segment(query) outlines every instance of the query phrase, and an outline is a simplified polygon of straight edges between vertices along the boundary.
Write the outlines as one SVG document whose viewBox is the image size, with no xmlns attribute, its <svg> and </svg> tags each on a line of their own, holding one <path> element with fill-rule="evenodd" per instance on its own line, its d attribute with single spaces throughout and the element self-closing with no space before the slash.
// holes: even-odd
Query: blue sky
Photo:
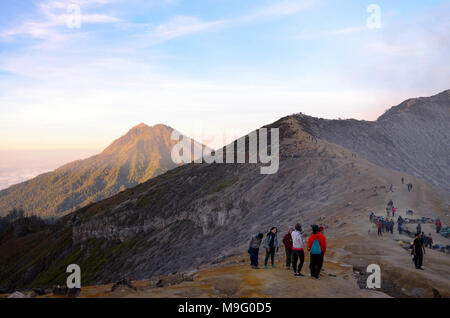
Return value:
<svg viewBox="0 0 450 318">
<path fill-rule="evenodd" d="M 213 0 L 52 0 L 46 1 L 4 0 L 0 4 L 0 150 L 23 149 L 72 149 L 87 148 L 100 150 L 140 121 L 152 125 L 163 122 L 191 136 L 198 130 L 204 134 L 202 141 L 214 147 L 225 143 L 221 136 L 225 130 L 231 139 L 287 115 L 297 112 L 328 118 L 353 118 L 374 120 L 389 107 L 411 97 L 432 95 L 450 87 L 450 2 L 442 0 L 413 1 L 287 0 L 259 1 Z M 371 3 L 380 7 L 380 28 L 369 28 L 366 21 L 371 14 L 367 9 Z M 72 6 L 80 9 L 81 24 L 79 28 L 70 28 L 68 23 L 74 19 Z"/>
</svg>

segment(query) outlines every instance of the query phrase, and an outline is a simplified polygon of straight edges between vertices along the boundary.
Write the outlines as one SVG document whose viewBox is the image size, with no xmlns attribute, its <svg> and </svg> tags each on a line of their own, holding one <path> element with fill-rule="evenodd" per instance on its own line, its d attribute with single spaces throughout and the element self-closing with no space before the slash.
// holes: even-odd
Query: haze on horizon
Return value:
<svg viewBox="0 0 450 318">
<path fill-rule="evenodd" d="M 0 150 L 9 154 L 10 170 L 28 168 L 33 161 L 42 161 L 46 167 L 38 170 L 54 169 L 61 163 L 99 152 L 138 123 L 154 124 L 164 123 L 191 137 L 198 132 L 210 137 L 199 141 L 216 148 L 226 143 L 221 137 L 225 130 L 237 137 L 289 114 L 300 112 L 319 117 L 374 120 L 388 108 L 412 97 L 429 96 L 450 88 L 450 1 L 440 0 L 420 1 L 378 1 L 374 2 L 321 0 L 286 0 L 241 2 L 237 0 L 197 1 L 175 0 L 43 0 L 39 1 L 1 1 L 0 8 Z M 380 27 L 369 27 L 367 20 L 372 14 L 366 10 L 372 2 L 380 8 Z M 74 6 L 80 9 L 80 26 L 73 25 Z M 39 152 L 48 154 L 40 159 L 33 159 Z M 22 166 L 16 159 L 28 158 Z"/>
</svg>

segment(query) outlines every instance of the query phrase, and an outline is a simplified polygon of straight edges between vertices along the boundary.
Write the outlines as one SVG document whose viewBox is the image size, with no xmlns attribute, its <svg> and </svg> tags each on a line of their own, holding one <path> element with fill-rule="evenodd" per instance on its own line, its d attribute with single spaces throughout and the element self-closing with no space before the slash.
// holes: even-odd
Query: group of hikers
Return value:
<svg viewBox="0 0 450 318">
<path fill-rule="evenodd" d="M 433 244 L 433 238 L 430 232 L 427 237 L 422 230 L 421 222 L 416 225 L 416 231 L 414 234 L 415 238 L 411 245 L 411 253 L 413 257 L 413 263 L 417 269 L 423 270 L 423 260 L 425 252 L 425 247 L 432 248 Z M 369 219 L 371 222 L 376 224 L 378 231 L 378 236 L 382 236 L 384 232 L 393 234 L 394 224 L 395 224 L 394 220 L 396 209 L 393 204 L 392 200 L 390 200 L 387 205 L 386 209 L 386 213 L 388 217 L 384 218 L 383 216 L 376 216 L 373 211 L 370 212 Z M 405 221 L 402 216 L 398 216 L 397 221 L 397 225 L 398 233 L 401 234 L 404 232 L 411 234 L 406 228 L 402 228 Z M 436 230 L 442 226 L 439 219 L 436 222 Z M 392 213 L 392 217 L 393 218 L 389 219 L 390 213 Z"/>
<path fill-rule="evenodd" d="M 312 233 L 305 242 L 303 235 L 302 227 L 299 223 L 289 229 L 288 233 L 283 238 L 283 243 L 285 248 L 286 258 L 286 269 L 290 270 L 292 264 L 295 277 L 305 276 L 301 272 L 305 258 L 305 249 L 310 253 L 310 276 L 319 279 L 321 269 L 322 269 L 324 257 L 326 250 L 326 239 L 323 233 L 325 227 L 316 225 L 312 225 Z M 276 268 L 275 263 L 275 253 L 279 250 L 278 230 L 276 227 L 272 227 L 265 237 L 264 244 L 266 252 L 264 268 L 268 268 L 268 260 L 271 259 L 271 264 L 272 268 Z M 254 269 L 258 269 L 258 263 L 259 249 L 264 237 L 262 233 L 251 236 L 248 253 L 250 254 L 251 266 Z"/>
<path fill-rule="evenodd" d="M 381 236 L 383 235 L 381 234 L 385 232 L 393 234 L 394 224 L 395 224 L 393 220 L 394 219 L 383 219 L 383 217 L 380 217 L 377 224 L 378 231 L 378 235 Z"/>
</svg>

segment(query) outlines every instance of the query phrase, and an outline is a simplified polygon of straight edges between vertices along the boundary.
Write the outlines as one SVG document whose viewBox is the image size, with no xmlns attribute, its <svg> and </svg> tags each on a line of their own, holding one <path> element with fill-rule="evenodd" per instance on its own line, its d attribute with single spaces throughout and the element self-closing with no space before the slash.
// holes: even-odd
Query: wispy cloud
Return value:
<svg viewBox="0 0 450 318">
<path fill-rule="evenodd" d="M 324 37 L 335 36 L 353 34 L 364 32 L 364 31 L 369 30 L 366 26 L 355 26 L 353 27 L 347 27 L 343 28 L 333 29 L 322 31 L 302 31 L 293 38 L 307 40 L 313 39 L 316 39 Z"/>
<path fill-rule="evenodd" d="M 38 13 L 39 17 L 35 20 L 31 21 L 25 21 L 17 27 L 0 32 L 0 39 L 5 40 L 11 40 L 18 36 L 27 36 L 33 38 L 43 39 L 51 41 L 61 41 L 70 38 L 62 27 L 67 28 L 68 21 L 72 18 L 72 14 L 68 11 L 69 5 L 74 4 L 79 6 L 84 9 L 95 4 L 103 5 L 111 2 L 111 0 L 64 0 L 56 1 L 52 0 L 37 4 Z M 87 13 L 81 12 L 80 18 L 80 22 L 88 24 L 95 23 L 112 23 L 122 21 L 117 17 L 105 14 Z"/>
<path fill-rule="evenodd" d="M 226 21 L 216 21 L 204 22 L 194 17 L 188 16 L 177 16 L 167 23 L 158 25 L 155 30 L 155 36 L 159 39 L 166 40 L 170 39 L 211 29 L 218 26 L 224 25 Z"/>
<path fill-rule="evenodd" d="M 168 40 L 179 37 L 206 31 L 216 30 L 220 28 L 228 28 L 260 20 L 277 18 L 296 14 L 314 5 L 318 1 L 314 0 L 285 0 L 264 7 L 260 7 L 248 12 L 233 18 L 227 18 L 211 21 L 202 21 L 195 17 L 191 16 L 178 16 L 166 23 L 161 24 L 157 26 L 150 35 L 158 42 Z"/>
<path fill-rule="evenodd" d="M 249 22 L 261 19 L 274 18 L 291 15 L 298 13 L 315 5 L 318 2 L 314 0 L 305 1 L 303 0 L 285 0 L 256 10 L 245 15 L 241 16 L 234 20 L 236 22 Z"/>
</svg>

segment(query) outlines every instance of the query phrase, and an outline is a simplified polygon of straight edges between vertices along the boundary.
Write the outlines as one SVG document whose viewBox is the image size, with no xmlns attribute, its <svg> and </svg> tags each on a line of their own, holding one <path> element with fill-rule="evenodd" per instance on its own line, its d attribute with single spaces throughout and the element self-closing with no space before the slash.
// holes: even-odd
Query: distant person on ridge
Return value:
<svg viewBox="0 0 450 318">
<path fill-rule="evenodd" d="M 250 240 L 249 247 L 248 253 L 250 254 L 251 266 L 254 270 L 258 268 L 258 264 L 259 248 L 261 244 L 263 237 L 263 233 L 258 233 L 260 234 L 253 235 Z"/>
<path fill-rule="evenodd" d="M 294 230 L 294 228 L 292 227 L 290 227 L 288 233 L 284 236 L 283 241 L 284 247 L 285 245 L 286 261 L 286 269 L 290 269 L 291 264 L 292 260 L 292 250 L 293 244 L 292 237 L 291 235 Z"/>
<path fill-rule="evenodd" d="M 292 235 L 293 246 L 292 250 L 293 256 L 292 254 L 293 259 L 292 263 L 294 272 L 294 276 L 298 277 L 303 276 L 304 276 L 301 272 L 304 262 L 304 256 L 305 256 L 304 252 L 305 242 L 303 238 L 301 224 L 297 223 L 295 226 L 295 231 L 292 232 L 291 237 Z M 297 268 L 297 262 L 300 258 L 300 262 L 298 266 Z"/>
<path fill-rule="evenodd" d="M 271 260 L 272 268 L 276 268 L 274 259 L 276 250 L 278 251 L 279 246 L 278 239 L 277 228 L 273 226 L 266 236 L 265 244 L 266 252 L 265 263 L 264 268 L 267 268 L 269 256 L 270 256 Z"/>
<path fill-rule="evenodd" d="M 326 241 L 325 236 L 320 233 L 318 225 L 312 225 L 312 229 L 313 233 L 308 239 L 307 246 L 308 250 L 310 253 L 310 260 L 311 264 L 310 267 L 311 273 L 311 277 L 319 279 L 320 272 L 320 268 L 321 260 L 326 251 Z"/>
<path fill-rule="evenodd" d="M 414 257 L 413 259 L 416 269 L 420 269 L 423 270 L 422 266 L 423 262 L 423 257 L 425 253 L 425 249 L 421 235 L 421 233 L 416 233 L 416 238 L 413 243 L 413 253 Z"/>
</svg>

